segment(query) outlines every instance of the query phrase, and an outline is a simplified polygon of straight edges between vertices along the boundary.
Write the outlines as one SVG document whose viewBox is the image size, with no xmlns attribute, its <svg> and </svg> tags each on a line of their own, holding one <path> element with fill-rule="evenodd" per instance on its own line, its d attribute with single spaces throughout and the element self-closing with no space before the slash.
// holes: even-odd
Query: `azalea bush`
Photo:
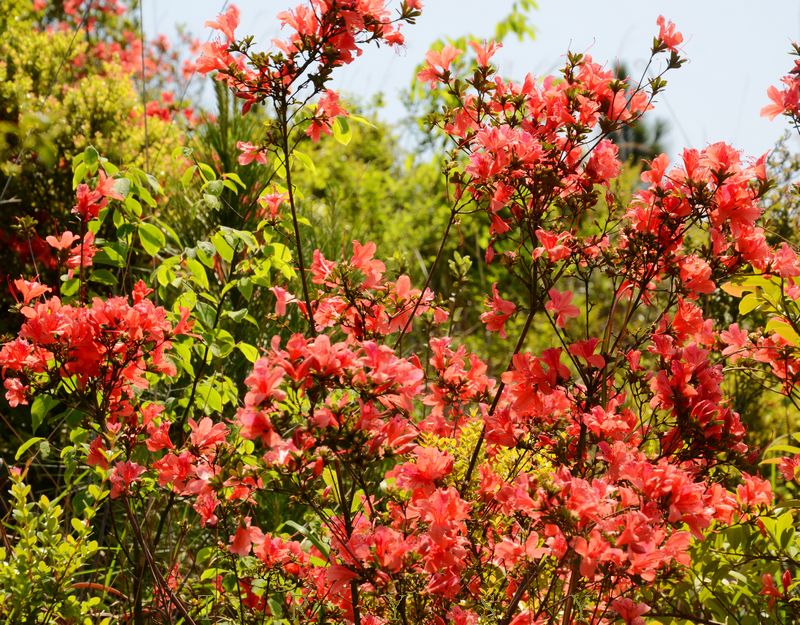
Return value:
<svg viewBox="0 0 800 625">
<path fill-rule="evenodd" d="M 259 124 L 206 117 L 197 142 L 169 151 L 177 174 L 160 181 L 149 172 L 88 145 L 71 155 L 70 222 L 42 236 L 61 277 L 22 275 L 12 281 L 14 334 L 0 348 L 5 401 L 22 430 L 3 468 L 9 487 L 0 561 L 0 611 L 13 623 L 203 623 L 502 624 L 788 623 L 798 616 L 794 498 L 800 451 L 791 428 L 765 452 L 752 446 L 733 400 L 737 380 L 747 377 L 793 412 L 800 359 L 799 260 L 792 246 L 768 239 L 762 216 L 775 188 L 765 156 L 751 159 L 723 141 L 683 152 L 677 162 L 656 155 L 633 183 L 615 141 L 632 133 L 685 60 L 682 36 L 671 21 L 658 17 L 645 79 L 635 80 L 574 52 L 557 75 L 508 80 L 494 63 L 498 42 L 468 41 L 470 52 L 449 43 L 430 50 L 415 80 L 442 106 L 427 120 L 440 140 L 440 180 L 422 188 L 440 188 L 445 218 L 421 280 L 380 260 L 382 249 L 366 239 L 331 245 L 320 210 L 315 174 L 341 171 L 330 163 L 378 129 L 329 87 L 337 71 L 377 45 L 402 46 L 422 8 L 418 0 L 398 3 L 311 0 L 278 15 L 285 36 L 264 49 L 242 30 L 233 4 L 208 24 L 216 34 L 200 50 L 193 68 L 217 81 L 219 98 Z M 792 73 L 764 113 L 798 120 L 798 78 Z M 434 291 L 436 284 L 463 285 L 475 269 L 492 279 L 477 300 Z M 178 188 L 204 214 L 201 226 L 180 223 L 167 214 Z M 456 313 L 482 324 L 482 333 L 467 332 Z M 460 231 L 481 232 L 459 253 Z M 719 309 L 720 301 L 735 302 L 733 315 Z"/>
<path fill-rule="evenodd" d="M 73 196 L 72 159 L 90 145 L 116 163 L 145 169 L 168 185 L 172 196 L 180 188 L 176 179 L 163 175 L 172 166 L 171 151 L 185 143 L 184 132 L 191 124 L 194 112 L 181 101 L 178 83 L 179 52 L 165 40 L 141 43 L 136 15 L 125 2 L 30 2 L 18 0 L 1 0 L 0 5 L 0 30 L 5 34 L 0 45 L 0 207 L 5 217 L 0 228 L 0 277 L 5 285 L 20 275 L 37 275 L 49 281 L 58 279 L 56 258 L 45 241 L 47 235 L 68 228 Z M 13 302 L 5 288 L 0 301 L 5 310 Z M 143 94 L 141 62 L 147 80 Z M 3 332 L 11 329 L 3 323 Z"/>
</svg>

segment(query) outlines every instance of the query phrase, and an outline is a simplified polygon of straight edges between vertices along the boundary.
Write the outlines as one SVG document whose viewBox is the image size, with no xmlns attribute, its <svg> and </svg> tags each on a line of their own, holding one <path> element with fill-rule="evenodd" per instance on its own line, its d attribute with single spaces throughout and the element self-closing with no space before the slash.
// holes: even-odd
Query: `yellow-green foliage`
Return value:
<svg viewBox="0 0 800 625">
<path fill-rule="evenodd" d="M 4 534 L 6 547 L 0 547 L 0 615 L 6 623 L 46 624 L 63 622 L 87 624 L 96 623 L 109 623 L 110 619 L 99 617 L 102 600 L 98 595 L 80 599 L 75 584 L 80 585 L 80 570 L 88 564 L 98 551 L 99 543 L 93 539 L 90 521 L 96 512 L 96 503 L 90 500 L 103 497 L 104 493 L 95 486 L 89 487 L 93 494 L 87 500 L 83 518 L 71 516 L 71 531 L 63 531 L 64 510 L 61 506 L 42 495 L 35 504 L 31 500 L 31 487 L 24 482 L 20 474 L 11 473 L 10 500 L 13 504 L 13 513 L 3 521 L 8 530 Z"/>
<path fill-rule="evenodd" d="M 387 127 L 374 120 L 374 126 L 353 124 L 351 141 L 346 147 L 331 138 L 325 138 L 316 145 L 305 144 L 302 149 L 308 151 L 314 163 L 314 171 L 300 170 L 297 175 L 300 187 L 306 190 L 305 211 L 317 231 L 317 243 L 326 253 L 337 254 L 344 248 L 348 253 L 351 240 L 371 240 L 377 244 L 379 257 L 393 262 L 398 270 L 424 276 L 423 266 L 430 266 L 449 215 L 449 210 L 441 173 L 436 162 L 398 162 L 398 146 Z"/>
<path fill-rule="evenodd" d="M 114 63 L 79 62 L 92 54 L 91 45 L 82 31 L 73 37 L 73 32 L 48 32 L 41 29 L 27 8 L 31 3 L 26 0 L 0 0 L 0 113 L 0 188 L 5 185 L 8 175 L 14 174 L 6 198 L 17 198 L 14 213 L 30 214 L 42 220 L 36 211 L 45 211 L 58 222 L 62 222 L 73 202 L 70 160 L 90 144 L 112 161 L 126 167 L 130 165 L 145 167 L 145 140 L 141 98 L 131 76 Z M 182 142 L 182 133 L 178 126 L 151 117 L 148 121 L 150 169 L 156 176 L 169 170 L 171 151 Z M 53 223 L 40 229 L 39 235 L 51 234 Z"/>
<path fill-rule="evenodd" d="M 478 442 L 483 435 L 482 430 L 483 426 L 481 419 L 471 419 L 462 427 L 458 438 L 437 435 L 427 431 L 420 435 L 419 442 L 422 447 L 433 447 L 449 454 L 453 459 L 453 469 L 447 482 L 454 486 L 460 486 L 465 478 Z M 549 477 L 552 473 L 552 465 L 548 459 L 541 455 L 522 449 L 501 448 L 495 451 L 491 464 L 493 470 L 504 480 L 511 481 L 522 471 L 535 476 L 544 484 L 549 482 Z M 486 445 L 481 445 L 476 465 L 486 461 Z M 471 476 L 470 487 L 476 487 L 481 476 L 474 473 Z"/>
</svg>

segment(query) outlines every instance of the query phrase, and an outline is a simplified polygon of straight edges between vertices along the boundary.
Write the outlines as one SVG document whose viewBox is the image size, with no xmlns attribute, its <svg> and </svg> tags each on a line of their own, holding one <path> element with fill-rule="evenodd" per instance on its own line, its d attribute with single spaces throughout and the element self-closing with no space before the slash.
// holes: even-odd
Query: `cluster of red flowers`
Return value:
<svg viewBox="0 0 800 625">
<path fill-rule="evenodd" d="M 602 126 L 608 128 L 629 122 L 650 108 L 650 94 L 639 88 L 631 94 L 626 93 L 625 83 L 588 57 L 573 55 L 563 74 L 563 81 L 550 76 L 540 84 L 529 74 L 521 84 L 503 80 L 489 63 L 498 46 L 474 44 L 479 69 L 473 78 L 463 79 L 450 73 L 450 64 L 463 52 L 450 46 L 427 55 L 427 66 L 417 75 L 421 81 L 443 86 L 459 96 L 460 104 L 447 112 L 441 123 L 447 135 L 457 142 L 459 151 L 468 157 L 460 190 L 485 207 L 491 219 L 491 232 L 496 238 L 535 220 L 544 225 L 543 214 L 552 200 L 586 192 L 595 184 L 605 184 L 620 171 L 616 146 L 607 139 L 598 141 L 591 139 L 593 132 Z M 463 82 L 474 88 L 465 93 Z"/>
<path fill-rule="evenodd" d="M 773 119 L 779 115 L 788 115 L 796 124 L 800 118 L 800 59 L 796 59 L 792 70 L 782 78 L 783 90 L 773 86 L 769 87 L 767 94 L 772 102 L 762 108 L 760 115 Z M 794 55 L 800 57 L 800 45 L 794 44 Z"/>
<path fill-rule="evenodd" d="M 747 264 L 766 271 L 780 265 L 790 277 L 797 261 L 770 249 L 756 224 L 764 161 L 743 167 L 739 154 L 724 144 L 685 154 L 685 168 L 665 176 L 666 160 L 660 156 L 644 179 L 649 183 L 622 217 L 619 236 L 582 238 L 563 225 L 575 216 L 562 207 L 587 210 L 595 185 L 606 185 L 621 169 L 613 143 L 592 138 L 594 130 L 632 122 L 650 107 L 651 93 L 627 87 L 589 59 L 573 58 L 561 81 L 547 80 L 540 86 L 530 77 L 520 86 L 495 77 L 488 63 L 497 46 L 475 46 L 481 78 L 474 78 L 475 94 L 459 93 L 461 105 L 445 114 L 443 127 L 467 158 L 458 195 L 487 208 L 495 241 L 513 229 L 531 241 L 530 257 L 545 278 L 567 264 L 625 266 L 616 297 L 657 306 L 652 292 L 658 283 L 680 277 L 684 299 L 673 317 L 663 310 L 651 334 L 641 339 L 655 358 L 656 375 L 642 374 L 641 351 L 629 348 L 618 355 L 597 337 L 571 341 L 566 352 L 560 347 L 516 355 L 499 388 L 486 374 L 486 364 L 445 338 L 431 341 L 433 375 L 425 392 L 415 383 L 403 403 L 419 396 L 432 411 L 416 424 L 403 415 L 402 444 L 392 450 L 406 457 L 384 475 L 393 486 L 383 497 L 365 488 L 347 502 L 341 479 L 333 487 L 342 506 L 359 510 L 326 519 L 331 551 L 316 577 L 324 570 L 329 605 L 337 607 L 346 620 L 381 623 L 400 606 L 411 621 L 422 607 L 437 618 L 472 624 L 487 607 L 486 571 L 501 571 L 510 583 L 501 602 L 512 623 L 548 622 L 546 609 L 526 585 L 532 575 L 549 574 L 566 594 L 593 587 L 600 613 L 615 612 L 627 622 L 637 622 L 649 607 L 624 597 L 642 580 L 651 581 L 688 563 L 687 546 L 714 522 L 724 523 L 771 498 L 768 484 L 750 476 L 736 495 L 708 478 L 718 456 L 745 452 L 738 416 L 727 407 L 721 389 L 721 366 L 710 361 L 716 334 L 692 300 L 716 287 L 713 277 L 729 275 Z M 349 338 L 337 348 L 325 337 L 293 337 L 285 352 L 273 345 L 273 355 L 259 362 L 247 382 L 251 392 L 239 418 L 243 432 L 268 447 L 264 461 L 282 463 L 298 475 L 300 493 L 345 455 L 335 445 L 342 433 L 375 413 L 370 403 L 349 414 L 354 389 L 363 397 L 370 369 L 359 365 L 358 379 L 341 373 L 341 360 L 358 362 L 348 344 L 361 344 L 365 335 L 380 337 L 399 327 L 369 325 L 353 300 L 349 275 L 357 268 L 356 287 L 381 290 L 383 267 L 367 247 L 355 243 L 353 259 L 341 266 L 314 253 L 313 283 L 342 293 L 322 302 L 313 315 L 319 332 L 341 324 Z M 557 290 L 555 277 L 542 308 L 552 315 L 555 332 L 568 339 L 567 323 L 581 314 L 570 291 Z M 430 54 L 421 81 L 456 85 L 449 67 L 459 51 L 446 47 Z M 499 333 L 518 307 L 500 296 L 495 284 L 483 322 Z M 684 251 L 683 234 L 698 223 L 707 226 L 713 245 L 713 260 Z M 638 377 L 637 400 L 649 404 L 658 416 L 647 424 L 614 382 Z M 290 370 L 291 390 L 307 398 L 311 405 L 301 413 L 317 430 L 288 419 L 286 379 Z M 386 441 L 386 417 L 357 450 L 376 460 L 386 453 L 374 444 Z M 682 36 L 662 19 L 659 51 L 674 51 Z M 414 607 L 407 606 L 396 589 L 412 587 L 418 592 Z M 456 456 L 465 461 L 464 450 L 476 450 L 468 468 L 456 471 Z M 353 466 L 369 466 L 350 449 L 347 456 Z M 318 600 L 317 589 L 307 589 L 306 602 Z M 510 474 L 503 469 L 511 453 L 515 461 Z M 318 390 L 324 380 L 336 382 L 323 393 Z M 482 456 L 475 434 L 488 445 Z M 293 432 L 289 446 L 280 430 Z"/>
<path fill-rule="evenodd" d="M 27 403 L 32 395 L 54 390 L 61 381 L 74 393 L 84 397 L 102 397 L 94 402 L 100 412 L 93 417 L 109 423 L 124 421 L 130 409 L 128 402 L 133 396 L 134 388 L 145 388 L 149 385 L 144 374 L 150 371 L 172 375 L 176 368 L 166 356 L 171 337 L 186 331 L 185 323 L 173 328 L 164 309 L 153 304 L 146 296 L 150 291 L 141 281 L 134 287 L 132 304 L 126 297 L 116 297 L 105 300 L 97 298 L 88 306 L 63 304 L 57 296 L 38 302 L 50 289 L 35 282 L 20 280 L 16 283 L 25 300 L 20 310 L 25 319 L 17 338 L 3 345 L 0 356 L 7 399 L 12 406 Z"/>
<path fill-rule="evenodd" d="M 348 64 L 361 55 L 364 46 L 373 43 L 401 46 L 405 41 L 398 24 L 410 21 L 419 14 L 420 0 L 404 0 L 396 19 L 392 18 L 384 0 L 314 0 L 278 14 L 281 25 L 292 32 L 287 38 L 273 40 L 274 51 L 267 54 L 250 54 L 251 42 L 237 41 L 235 34 L 240 18 L 239 9 L 233 5 L 207 25 L 219 31 L 225 39 L 209 42 L 202 47 L 202 53 L 196 64 L 196 70 L 204 74 L 216 71 L 216 79 L 225 82 L 237 97 L 244 100 L 243 112 L 247 112 L 253 105 L 268 99 L 287 100 L 313 78 L 314 87 L 319 90 L 334 68 Z M 343 112 L 338 105 L 336 93 L 325 93 L 317 107 L 309 134 L 316 139 L 320 132 L 326 132 L 332 119 Z"/>
<path fill-rule="evenodd" d="M 432 310 L 434 323 L 443 323 L 447 318 L 447 311 L 433 305 L 434 295 L 430 290 L 422 291 L 412 288 L 409 276 L 401 275 L 394 282 L 384 279 L 385 264 L 374 258 L 376 247 L 374 243 L 361 244 L 353 240 L 353 254 L 350 259 L 340 262 L 328 261 L 319 250 L 315 250 L 310 271 L 313 283 L 320 286 L 321 296 L 317 302 L 313 303 L 313 317 L 318 332 L 337 327 L 357 339 L 368 337 L 377 338 L 405 330 L 413 318 Z M 304 302 L 299 304 L 300 308 L 306 313 Z"/>
</svg>

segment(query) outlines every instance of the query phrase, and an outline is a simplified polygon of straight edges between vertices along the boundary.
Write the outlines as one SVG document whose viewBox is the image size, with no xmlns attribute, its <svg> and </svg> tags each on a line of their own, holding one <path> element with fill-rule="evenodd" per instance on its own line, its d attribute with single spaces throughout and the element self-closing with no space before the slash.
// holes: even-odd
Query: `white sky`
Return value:
<svg viewBox="0 0 800 625">
<path fill-rule="evenodd" d="M 611 65 L 616 58 L 625 62 L 635 75 L 643 69 L 656 28 L 655 20 L 660 13 L 675 22 L 685 38 L 682 48 L 690 62 L 667 76 L 669 86 L 657 100 L 654 115 L 669 122 L 668 149 L 674 155 L 685 146 L 698 147 L 723 139 L 752 155 L 759 155 L 771 148 L 786 126 L 778 117 L 773 123 L 759 117 L 759 109 L 767 103 L 766 89 L 793 67 L 788 53 L 791 41 L 800 39 L 800 2 L 796 0 L 586 0 L 539 0 L 539 9 L 530 14 L 537 31 L 537 39 L 520 44 L 511 40 L 496 58 L 503 74 L 521 78 L 528 71 L 537 76 L 555 71 L 562 64 L 566 49 L 589 53 L 598 62 Z M 382 114 L 389 122 L 405 115 L 395 95 L 410 82 L 416 64 L 422 60 L 431 42 L 442 36 L 457 37 L 467 33 L 483 38 L 492 35 L 495 23 L 509 11 L 512 0 L 427 0 L 417 25 L 406 28 L 407 46 L 402 52 L 373 48 L 340 72 L 333 86 L 341 91 L 367 96 L 382 90 L 387 105 Z M 204 40 L 208 32 L 202 23 L 217 16 L 224 0 L 143 0 L 147 35 L 162 32 L 170 36 L 179 21 Z M 253 34 L 263 46 L 280 33 L 275 15 L 301 0 L 237 0 L 242 16 L 239 34 Z"/>
</svg>

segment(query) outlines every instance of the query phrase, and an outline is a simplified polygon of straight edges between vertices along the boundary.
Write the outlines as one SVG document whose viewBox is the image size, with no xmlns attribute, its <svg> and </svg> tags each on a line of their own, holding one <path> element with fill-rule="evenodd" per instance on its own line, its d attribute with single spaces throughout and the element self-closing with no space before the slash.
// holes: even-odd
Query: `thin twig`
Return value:
<svg viewBox="0 0 800 625">
<path fill-rule="evenodd" d="M 185 605 L 176 594 L 172 591 L 158 568 L 153 556 L 146 542 L 142 533 L 141 528 L 131 508 L 127 498 L 123 498 L 123 504 L 135 535 L 136 539 L 140 546 L 147 561 L 149 567 L 157 583 L 173 604 L 190 625 L 197 625 Z"/>
<path fill-rule="evenodd" d="M 283 153 L 284 167 L 286 174 L 287 189 L 292 219 L 298 263 L 307 315 L 312 336 L 316 336 L 316 331 L 308 286 L 300 233 L 291 175 L 289 135 L 287 116 L 288 105 L 284 94 L 279 113 L 279 117 L 281 124 L 281 149 Z"/>
<path fill-rule="evenodd" d="M 409 328 L 429 286 L 436 268 L 443 254 L 444 248 L 452 226 L 458 213 L 455 206 L 451 211 L 451 213 L 446 228 L 443 235 L 433 263 L 430 269 L 427 273 L 427 278 L 420 294 L 402 330 L 393 347 L 395 351 L 399 348 L 405 335 Z"/>
</svg>

